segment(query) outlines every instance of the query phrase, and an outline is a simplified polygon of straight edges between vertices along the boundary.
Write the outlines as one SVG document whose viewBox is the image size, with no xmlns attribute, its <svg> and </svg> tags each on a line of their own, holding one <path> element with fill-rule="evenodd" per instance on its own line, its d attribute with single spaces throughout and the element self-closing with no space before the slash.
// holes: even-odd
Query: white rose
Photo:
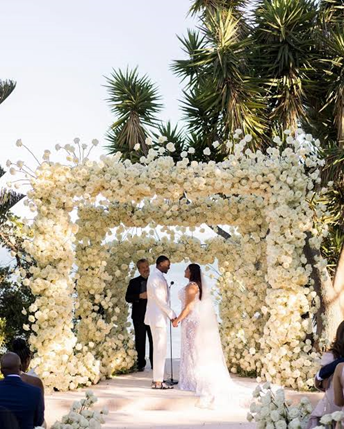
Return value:
<svg viewBox="0 0 344 429">
<path fill-rule="evenodd" d="M 275 425 L 276 429 L 286 429 L 287 427 L 287 425 L 285 421 L 283 420 L 281 420 L 275 423 Z"/>
<path fill-rule="evenodd" d="M 331 414 L 332 419 L 337 422 L 342 421 L 344 417 L 344 413 L 341 411 L 336 411 Z"/>
<path fill-rule="evenodd" d="M 174 152 L 175 150 L 175 145 L 171 142 L 170 142 L 166 145 L 166 149 L 171 152 Z"/>
<path fill-rule="evenodd" d="M 194 154 L 195 152 L 195 148 L 191 147 L 188 149 L 188 153 L 190 154 Z"/>
<path fill-rule="evenodd" d="M 322 416 L 320 420 L 320 423 L 327 425 L 331 423 L 332 422 L 332 418 L 331 414 L 327 414 L 323 416 Z"/>
<path fill-rule="evenodd" d="M 158 139 L 159 143 L 163 143 L 167 141 L 167 137 L 163 136 L 160 136 Z M 147 145 L 147 140 L 146 143 Z"/>
<path fill-rule="evenodd" d="M 137 151 L 140 149 L 140 145 L 138 142 L 136 145 L 135 143 L 134 150 Z"/>
<path fill-rule="evenodd" d="M 289 409 L 289 415 L 291 419 L 295 419 L 295 418 L 299 417 L 300 413 L 299 409 L 297 407 L 293 407 Z"/>
<path fill-rule="evenodd" d="M 274 411 L 271 411 L 270 418 L 271 416 L 272 421 L 276 422 L 279 421 L 280 417 L 280 413 L 276 410 L 272 410 Z"/>
<path fill-rule="evenodd" d="M 204 149 L 203 152 L 204 155 L 209 156 L 211 154 L 210 147 L 209 149 L 208 147 Z"/>
<path fill-rule="evenodd" d="M 299 419 L 297 418 L 296 418 L 292 420 L 289 424 L 288 428 L 291 429 L 301 429 L 301 423 Z"/>
</svg>

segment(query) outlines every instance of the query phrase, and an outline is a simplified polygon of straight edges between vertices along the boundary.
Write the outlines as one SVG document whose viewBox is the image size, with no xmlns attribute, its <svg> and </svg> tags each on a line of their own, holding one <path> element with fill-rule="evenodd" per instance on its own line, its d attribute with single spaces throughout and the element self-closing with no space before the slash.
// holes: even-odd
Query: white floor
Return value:
<svg viewBox="0 0 344 429">
<path fill-rule="evenodd" d="M 92 388 L 99 401 L 95 404 L 95 408 L 105 406 L 109 408 L 109 414 L 103 427 L 104 429 L 117 428 L 183 428 L 191 429 L 205 427 L 209 429 L 240 428 L 254 429 L 255 425 L 246 421 L 247 410 L 241 409 L 235 410 L 211 410 L 201 409 L 195 406 L 196 400 L 192 393 L 180 391 L 176 386 L 174 390 L 162 391 L 149 389 L 152 376 L 151 369 L 143 372 L 120 376 L 102 382 Z M 72 402 L 82 398 L 86 389 L 81 389 L 74 392 L 57 392 L 46 396 L 46 419 L 49 427 L 57 420 L 67 413 Z M 239 383 L 253 390 L 256 385 L 255 380 L 235 377 L 232 377 Z M 288 395 L 297 401 L 301 397 L 306 395 L 291 391 Z M 308 395 L 314 403 L 319 397 L 318 393 Z M 177 374 L 178 361 L 176 359 L 174 373 Z"/>
</svg>

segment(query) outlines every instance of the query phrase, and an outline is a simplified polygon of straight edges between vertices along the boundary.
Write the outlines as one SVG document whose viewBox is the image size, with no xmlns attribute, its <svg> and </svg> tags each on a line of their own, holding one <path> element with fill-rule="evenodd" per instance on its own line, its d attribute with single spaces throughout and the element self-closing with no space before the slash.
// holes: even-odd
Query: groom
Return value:
<svg viewBox="0 0 344 429">
<path fill-rule="evenodd" d="M 167 257 L 162 255 L 157 258 L 156 263 L 156 269 L 149 275 L 147 285 L 147 291 L 148 299 L 145 320 L 145 324 L 150 326 L 153 339 L 153 361 L 154 363 L 152 389 L 172 389 L 174 386 L 167 386 L 163 381 L 164 375 L 167 341 L 167 327 L 169 320 L 173 320 L 177 317 L 168 304 L 169 300 L 169 290 L 167 282 L 164 276 L 170 269 L 170 261 Z"/>
</svg>

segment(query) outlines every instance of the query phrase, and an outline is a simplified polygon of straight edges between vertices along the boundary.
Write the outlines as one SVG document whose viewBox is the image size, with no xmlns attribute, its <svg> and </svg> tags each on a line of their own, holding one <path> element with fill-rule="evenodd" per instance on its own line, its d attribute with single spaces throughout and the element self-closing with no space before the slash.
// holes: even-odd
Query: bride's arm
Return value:
<svg viewBox="0 0 344 429">
<path fill-rule="evenodd" d="M 180 321 L 181 322 L 190 313 L 191 309 L 192 302 L 193 302 L 198 291 L 198 286 L 192 283 L 186 287 L 185 291 L 186 297 L 185 302 L 185 306 L 178 317 L 174 320 L 173 325 L 176 327 Z"/>
</svg>

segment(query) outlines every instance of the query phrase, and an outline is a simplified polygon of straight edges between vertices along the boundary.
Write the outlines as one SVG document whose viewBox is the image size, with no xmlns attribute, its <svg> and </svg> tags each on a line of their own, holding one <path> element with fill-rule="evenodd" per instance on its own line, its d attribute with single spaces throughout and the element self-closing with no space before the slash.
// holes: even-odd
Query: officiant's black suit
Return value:
<svg viewBox="0 0 344 429">
<path fill-rule="evenodd" d="M 153 342 L 150 327 L 144 323 L 147 304 L 147 299 L 143 299 L 139 297 L 140 293 L 147 292 L 147 280 L 142 275 L 130 280 L 127 290 L 125 298 L 127 302 L 132 304 L 132 317 L 135 334 L 135 346 L 138 356 L 138 365 L 139 369 L 143 369 L 146 364 L 145 356 L 146 340 L 146 335 L 148 335 L 149 343 L 149 357 L 152 369 L 153 367 Z"/>
</svg>

